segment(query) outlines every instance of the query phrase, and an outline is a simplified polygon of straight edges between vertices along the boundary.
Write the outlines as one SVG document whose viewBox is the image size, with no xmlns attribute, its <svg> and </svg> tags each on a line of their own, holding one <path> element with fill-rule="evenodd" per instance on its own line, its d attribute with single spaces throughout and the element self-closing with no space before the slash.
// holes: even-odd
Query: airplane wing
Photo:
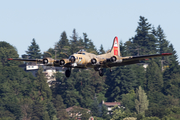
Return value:
<svg viewBox="0 0 180 120">
<path fill-rule="evenodd" d="M 122 57 L 122 62 L 127 62 L 141 60 L 145 60 L 149 58 L 152 58 L 159 57 L 172 55 L 172 53 L 163 53 L 161 54 L 157 54 L 149 55 L 135 56 L 126 57 Z"/>
<path fill-rule="evenodd" d="M 22 59 L 12 58 L 8 58 L 8 60 L 21 61 L 29 62 L 33 62 L 42 63 L 43 61 L 43 59 Z"/>
<path fill-rule="evenodd" d="M 159 57 L 172 55 L 172 53 L 161 53 L 163 54 L 158 54 L 148 55 L 134 56 L 129 56 L 120 58 L 122 59 L 122 62 L 118 63 L 114 62 L 116 63 L 111 63 L 107 66 L 109 67 L 120 66 L 134 64 L 142 62 L 140 61 L 148 60 L 150 58 L 154 58 Z M 106 67 L 105 65 L 104 67 Z"/>
<path fill-rule="evenodd" d="M 66 59 L 56 60 L 52 58 L 48 58 L 38 59 L 26 59 L 12 58 L 8 58 L 8 60 L 20 61 L 29 62 L 33 62 L 43 64 L 48 66 L 52 66 L 65 67 L 74 67 L 71 65 L 75 65 L 71 63 L 74 63 L 75 59 L 74 57 L 69 58 L 71 59 Z"/>
</svg>

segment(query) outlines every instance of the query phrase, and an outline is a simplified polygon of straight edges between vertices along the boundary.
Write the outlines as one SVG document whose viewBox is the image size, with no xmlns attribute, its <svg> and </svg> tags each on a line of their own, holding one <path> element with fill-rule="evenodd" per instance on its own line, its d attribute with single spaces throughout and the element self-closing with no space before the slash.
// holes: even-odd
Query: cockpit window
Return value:
<svg viewBox="0 0 180 120">
<path fill-rule="evenodd" d="M 78 51 L 78 53 L 81 52 L 86 52 L 84 51 L 86 50 L 82 49 Z"/>
<path fill-rule="evenodd" d="M 82 49 L 78 51 L 77 54 L 81 54 L 85 55 L 84 51 L 85 53 L 85 51 L 86 50 Z"/>
</svg>

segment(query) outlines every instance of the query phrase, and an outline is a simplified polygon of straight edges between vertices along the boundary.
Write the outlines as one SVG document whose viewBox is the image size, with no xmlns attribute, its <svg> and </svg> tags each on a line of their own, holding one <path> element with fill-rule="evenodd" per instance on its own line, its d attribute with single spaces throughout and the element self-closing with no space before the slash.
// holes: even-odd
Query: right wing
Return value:
<svg viewBox="0 0 180 120">
<path fill-rule="evenodd" d="M 46 66 L 50 66 L 65 67 L 72 67 L 73 63 L 72 65 L 73 61 L 72 63 L 72 58 L 70 59 L 65 59 L 57 60 L 50 58 L 36 59 L 22 59 L 12 58 L 8 58 L 8 60 L 19 61 L 29 62 L 33 62 L 46 65 Z"/>
<path fill-rule="evenodd" d="M 20 59 L 12 58 L 8 58 L 8 60 L 20 61 L 31 62 L 42 63 L 43 61 L 43 59 Z"/>
</svg>

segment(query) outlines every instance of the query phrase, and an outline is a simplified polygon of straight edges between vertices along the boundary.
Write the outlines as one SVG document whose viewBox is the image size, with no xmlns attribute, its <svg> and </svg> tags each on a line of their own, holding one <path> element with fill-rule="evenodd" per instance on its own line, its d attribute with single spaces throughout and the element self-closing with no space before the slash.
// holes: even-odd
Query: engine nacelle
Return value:
<svg viewBox="0 0 180 120">
<path fill-rule="evenodd" d="M 75 56 L 70 56 L 69 59 L 70 62 L 73 63 L 77 60 L 76 59 Z"/>
<path fill-rule="evenodd" d="M 44 58 L 43 60 L 43 64 L 46 65 L 53 65 L 55 60 L 51 58 Z"/>
<path fill-rule="evenodd" d="M 92 58 L 94 59 L 91 59 L 91 64 L 95 65 L 95 63 L 96 65 L 98 60 L 96 58 Z"/>
<path fill-rule="evenodd" d="M 59 61 L 59 65 L 62 66 L 66 64 L 67 63 L 68 63 L 72 62 L 68 59 L 62 59 Z"/>
<path fill-rule="evenodd" d="M 91 64 L 94 65 L 99 65 L 104 63 L 105 59 L 98 57 L 91 59 Z"/>
<path fill-rule="evenodd" d="M 122 62 L 122 60 L 120 56 L 113 56 L 109 59 L 107 59 L 107 62 Z"/>
</svg>

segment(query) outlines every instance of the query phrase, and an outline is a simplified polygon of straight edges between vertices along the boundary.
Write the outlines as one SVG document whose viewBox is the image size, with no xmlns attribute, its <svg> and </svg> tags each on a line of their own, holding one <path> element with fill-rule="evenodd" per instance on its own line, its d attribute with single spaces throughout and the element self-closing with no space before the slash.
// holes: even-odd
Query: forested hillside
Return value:
<svg viewBox="0 0 180 120">
<path fill-rule="evenodd" d="M 91 110 L 91 115 L 90 115 L 83 111 L 82 120 L 87 120 L 88 116 L 93 116 L 98 120 L 122 120 L 127 117 L 133 117 L 139 120 L 176 120 L 180 119 L 180 69 L 176 51 L 171 43 L 167 39 L 161 26 L 153 27 L 145 17 L 140 16 L 137 26 L 137 28 L 135 28 L 136 34 L 128 40 L 123 40 L 120 44 L 121 56 L 131 56 L 164 53 L 173 53 L 173 55 L 166 57 L 162 57 L 150 59 L 139 64 L 125 66 L 115 67 L 111 73 L 109 69 L 105 69 L 105 75 L 102 77 L 92 69 L 88 69 L 84 70 L 80 69 L 73 69 L 71 76 L 72 77 L 66 78 L 65 75 L 59 72 L 55 75 L 58 82 L 49 88 L 41 68 L 37 71 L 37 77 L 34 77 L 31 73 L 27 73 L 22 69 L 18 67 L 21 62 L 9 61 L 6 58 L 18 58 L 17 49 L 9 43 L 0 40 L 0 116 L 0 120 L 69 120 L 69 119 L 73 120 L 76 118 L 70 118 L 64 109 L 73 106 L 77 106 Z M 34 38 L 26 51 L 26 55 L 22 55 L 25 59 L 27 56 L 31 56 L 28 58 L 33 58 L 50 57 L 58 59 L 65 58 L 81 49 L 84 49 L 88 52 L 96 54 L 101 54 L 109 50 L 104 50 L 102 45 L 97 48 L 85 32 L 82 36 L 78 36 L 75 28 L 69 40 L 65 31 L 61 35 L 54 48 L 50 48 L 42 54 L 39 47 Z M 113 115 L 107 115 L 107 110 L 104 106 L 100 107 L 98 105 L 102 100 L 110 102 L 119 101 L 125 108 L 121 108 L 115 107 L 114 110 Z M 149 66 L 145 69 L 143 66 L 145 63 Z"/>
</svg>

